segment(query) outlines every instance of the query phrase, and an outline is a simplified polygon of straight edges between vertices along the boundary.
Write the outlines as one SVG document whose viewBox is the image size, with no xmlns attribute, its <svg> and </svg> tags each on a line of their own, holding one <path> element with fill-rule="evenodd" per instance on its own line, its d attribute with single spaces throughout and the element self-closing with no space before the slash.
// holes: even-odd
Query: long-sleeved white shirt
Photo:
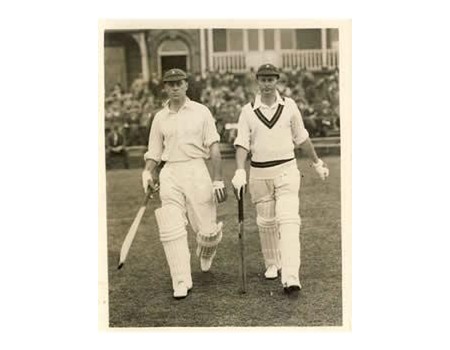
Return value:
<svg viewBox="0 0 450 350">
<path fill-rule="evenodd" d="M 148 146 L 148 150 L 144 156 L 145 160 L 151 159 L 157 162 L 164 161 L 171 162 L 186 161 L 191 159 L 204 158 L 209 158 L 209 151 L 212 144 L 219 141 L 220 137 L 215 126 L 215 121 L 211 113 L 207 107 L 201 104 L 186 98 L 185 104 L 176 112 L 170 110 L 167 103 L 161 111 L 156 114 L 151 128 Z"/>
</svg>

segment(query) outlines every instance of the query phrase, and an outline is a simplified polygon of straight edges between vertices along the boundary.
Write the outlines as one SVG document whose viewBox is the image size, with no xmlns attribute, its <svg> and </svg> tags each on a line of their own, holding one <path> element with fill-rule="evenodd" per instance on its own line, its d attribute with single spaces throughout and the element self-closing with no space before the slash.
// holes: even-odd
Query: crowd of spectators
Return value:
<svg viewBox="0 0 450 350">
<path fill-rule="evenodd" d="M 302 113 L 305 125 L 312 136 L 324 136 L 339 133 L 339 74 L 338 70 L 315 73 L 301 69 L 283 70 L 280 78 L 278 87 L 281 94 L 295 100 Z M 105 132 L 108 133 L 115 128 L 119 129 L 125 137 L 127 146 L 146 145 L 153 116 L 162 108 L 164 102 L 167 98 L 161 80 L 154 75 L 148 83 L 141 78 L 136 79 L 127 91 L 118 83 L 105 95 Z M 241 74 L 209 72 L 203 77 L 199 74 L 189 76 L 189 88 L 187 94 L 192 100 L 200 102 L 208 106 L 216 120 L 217 128 L 223 142 L 233 142 L 236 135 L 235 125 L 238 119 L 241 108 L 253 98 L 257 89 L 254 72 L 250 70 L 249 74 Z"/>
</svg>

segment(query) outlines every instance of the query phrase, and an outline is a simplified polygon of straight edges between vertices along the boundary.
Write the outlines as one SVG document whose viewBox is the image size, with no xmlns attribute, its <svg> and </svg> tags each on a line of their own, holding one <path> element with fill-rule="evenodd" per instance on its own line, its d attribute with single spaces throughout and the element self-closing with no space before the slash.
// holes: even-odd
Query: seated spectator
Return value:
<svg viewBox="0 0 450 350">
<path fill-rule="evenodd" d="M 339 70 L 325 71 L 314 73 L 303 68 L 283 69 L 280 79 L 278 89 L 281 94 L 292 98 L 297 104 L 302 113 L 304 121 L 312 136 L 320 136 L 327 135 L 327 129 L 339 132 L 340 123 L 339 116 Z M 161 81 L 156 73 L 152 71 L 150 81 L 145 83 L 141 76 L 134 80 L 128 90 L 122 88 L 121 84 L 116 84 L 105 98 L 105 132 L 109 133 L 112 124 L 116 123 L 124 130 L 128 145 L 146 145 L 148 141 L 148 134 L 153 117 L 162 107 L 168 97 L 165 91 L 161 87 Z M 221 133 L 222 140 L 226 142 L 233 137 L 233 130 L 224 128 L 224 125 L 236 123 L 242 106 L 254 98 L 257 87 L 254 71 L 250 70 L 242 74 L 229 72 L 207 71 L 203 77 L 198 72 L 190 76 L 188 95 L 195 101 L 199 100 L 209 108 L 216 120 L 217 126 Z"/>
<path fill-rule="evenodd" d="M 126 148 L 125 138 L 119 128 L 118 123 L 114 123 L 111 130 L 108 134 L 106 138 L 106 167 L 110 168 L 113 161 L 117 159 L 122 158 L 123 164 L 126 169 L 129 169 L 128 154 Z"/>
<path fill-rule="evenodd" d="M 201 98 L 203 87 L 203 85 L 201 79 L 201 75 L 197 73 L 195 76 L 190 76 L 188 80 L 188 87 L 187 96 L 192 100 L 197 102 L 201 102 Z"/>
<path fill-rule="evenodd" d="M 128 144 L 129 146 L 133 146 L 142 145 L 143 143 L 141 139 L 141 133 L 140 129 L 141 121 L 140 116 L 137 112 L 132 110 L 129 114 L 127 120 L 127 136 Z"/>
<path fill-rule="evenodd" d="M 143 96 L 147 87 L 147 83 L 146 83 L 143 78 L 141 73 L 133 82 L 130 89 L 132 95 L 135 100 L 140 100 Z"/>
<path fill-rule="evenodd" d="M 319 127 L 320 122 L 318 119 L 314 109 L 312 107 L 308 107 L 304 109 L 300 108 L 302 114 L 304 125 L 308 132 L 311 137 L 315 137 L 320 136 L 320 125 Z"/>
</svg>

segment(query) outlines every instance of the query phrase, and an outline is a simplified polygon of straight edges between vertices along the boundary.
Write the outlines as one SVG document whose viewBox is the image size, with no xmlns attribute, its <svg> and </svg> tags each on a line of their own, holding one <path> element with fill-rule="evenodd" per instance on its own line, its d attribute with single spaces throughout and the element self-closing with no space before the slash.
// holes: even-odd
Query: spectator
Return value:
<svg viewBox="0 0 450 350">
<path fill-rule="evenodd" d="M 198 74 L 196 74 L 190 78 L 188 80 L 189 87 L 187 92 L 187 96 L 192 100 L 200 103 L 201 99 L 202 91 L 203 87 L 201 75 L 197 73 Z"/>
<path fill-rule="evenodd" d="M 126 145 L 124 136 L 120 130 L 118 122 L 112 125 L 112 130 L 108 134 L 106 138 L 106 167 L 110 168 L 113 161 L 121 158 L 124 166 L 127 170 L 129 168 L 128 155 L 125 145 Z"/>
<path fill-rule="evenodd" d="M 140 75 L 131 85 L 129 91 L 125 90 L 120 84 L 116 84 L 105 98 L 105 133 L 109 132 L 113 123 L 117 123 L 127 131 L 127 140 L 134 145 L 145 145 L 147 139 L 152 118 L 161 108 L 168 96 L 161 87 L 161 80 L 153 73 L 149 82 L 144 82 Z M 305 125 L 312 135 L 320 135 L 327 134 L 321 128 L 319 119 L 330 120 L 332 129 L 338 131 L 340 123 L 339 118 L 339 70 L 323 72 L 320 76 L 304 69 L 285 69 L 282 74 L 278 88 L 281 94 L 291 98 L 295 101 L 302 112 L 305 120 Z M 188 95 L 194 100 L 205 104 L 211 111 L 216 120 L 216 125 L 221 133 L 221 138 L 224 143 L 233 138 L 233 129 L 226 126 L 235 124 L 243 105 L 254 99 L 257 87 L 254 70 L 244 74 L 224 73 L 207 71 L 203 78 L 198 72 L 189 78 L 189 88 Z M 330 104 L 323 108 L 323 100 Z"/>
<path fill-rule="evenodd" d="M 128 128 L 127 129 L 127 133 L 128 145 L 131 146 L 143 145 L 143 141 L 141 138 L 141 133 L 140 129 L 141 121 L 139 117 L 139 115 L 137 111 L 134 110 L 130 112 L 129 117 L 127 121 Z"/>
</svg>

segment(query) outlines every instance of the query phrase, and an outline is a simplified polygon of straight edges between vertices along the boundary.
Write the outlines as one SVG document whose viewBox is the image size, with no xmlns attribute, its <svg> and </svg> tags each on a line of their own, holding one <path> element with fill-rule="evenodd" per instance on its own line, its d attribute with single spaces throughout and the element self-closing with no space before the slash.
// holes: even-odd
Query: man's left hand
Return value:
<svg viewBox="0 0 450 350">
<path fill-rule="evenodd" d="M 224 181 L 214 181 L 213 184 L 213 188 L 215 197 L 218 203 L 222 203 L 222 202 L 226 201 L 227 197 L 227 191 L 225 186 Z"/>
<path fill-rule="evenodd" d="M 320 159 L 318 159 L 318 162 L 312 164 L 315 170 L 318 174 L 321 179 L 324 180 L 329 176 L 329 170 L 326 164 Z"/>
</svg>

